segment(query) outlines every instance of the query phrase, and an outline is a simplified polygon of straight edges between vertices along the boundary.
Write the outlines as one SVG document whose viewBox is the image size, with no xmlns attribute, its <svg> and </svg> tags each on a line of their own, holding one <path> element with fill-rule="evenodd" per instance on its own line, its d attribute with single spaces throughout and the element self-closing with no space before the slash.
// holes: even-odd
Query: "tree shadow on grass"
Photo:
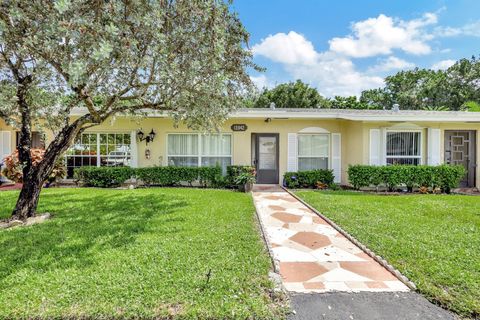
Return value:
<svg viewBox="0 0 480 320">
<path fill-rule="evenodd" d="M 55 193 L 42 195 L 40 211 L 51 211 L 55 215 L 53 219 L 42 224 L 0 231 L 0 280 L 12 273 L 25 268 L 32 268 L 40 271 L 45 270 L 75 268 L 85 268 L 95 263 L 96 255 L 105 250 L 126 248 L 134 243 L 139 236 L 149 232 L 153 232 L 158 224 L 165 224 L 174 223 L 178 225 L 185 221 L 181 218 L 169 216 L 188 204 L 185 199 L 159 193 L 149 193 L 145 194 L 113 191 L 107 192 L 102 191 L 97 194 L 89 193 L 83 197 L 80 189 L 78 193 L 60 194 Z M 161 232 L 178 231 L 178 228 L 162 228 Z M 161 220 L 152 223 L 155 218 Z"/>
</svg>

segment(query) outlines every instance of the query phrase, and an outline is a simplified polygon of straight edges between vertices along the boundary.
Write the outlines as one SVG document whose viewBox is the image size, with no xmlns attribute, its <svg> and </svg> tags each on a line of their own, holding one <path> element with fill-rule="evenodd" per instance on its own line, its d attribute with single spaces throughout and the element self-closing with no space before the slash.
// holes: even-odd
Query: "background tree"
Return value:
<svg viewBox="0 0 480 320">
<path fill-rule="evenodd" d="M 23 186 L 12 216 L 23 219 L 34 215 L 43 181 L 49 176 L 56 161 L 71 145 L 75 137 L 87 128 L 101 123 L 117 114 L 138 114 L 145 109 L 167 112 L 177 121 L 184 121 L 191 129 L 211 129 L 219 125 L 238 103 L 242 94 L 253 85 L 245 69 L 253 66 L 251 53 L 244 48 L 249 35 L 228 3 L 222 0 L 100 1 L 60 1 L 20 0 L 1 2 L 0 7 L 0 117 L 20 129 L 18 153 L 23 169 Z M 55 137 L 47 147 L 42 161 L 34 165 L 30 155 L 33 126 L 55 131 Z M 73 119 L 69 116 L 73 108 L 85 108 L 85 115 Z"/>
<path fill-rule="evenodd" d="M 334 109 L 376 109 L 381 108 L 373 104 L 369 104 L 359 99 L 355 96 L 350 96 L 346 97 L 340 96 L 336 96 L 332 99 L 330 99 L 330 107 Z"/>
<path fill-rule="evenodd" d="M 321 96 L 316 89 L 304 83 L 300 80 L 296 81 L 277 85 L 277 86 L 271 89 L 266 88 L 262 91 L 254 102 L 252 107 L 259 108 L 268 108 L 273 101 L 277 108 L 320 108 L 328 106 L 328 100 Z"/>
<path fill-rule="evenodd" d="M 394 75 L 386 77 L 384 88 L 363 91 L 360 100 L 372 106 L 390 109 L 396 103 L 400 105 L 401 109 L 426 110 L 460 110 L 473 104 L 472 103 L 480 103 L 480 62 L 477 58 L 473 57 L 470 59 L 462 59 L 446 70 L 417 69 L 405 71 L 401 71 Z"/>
</svg>

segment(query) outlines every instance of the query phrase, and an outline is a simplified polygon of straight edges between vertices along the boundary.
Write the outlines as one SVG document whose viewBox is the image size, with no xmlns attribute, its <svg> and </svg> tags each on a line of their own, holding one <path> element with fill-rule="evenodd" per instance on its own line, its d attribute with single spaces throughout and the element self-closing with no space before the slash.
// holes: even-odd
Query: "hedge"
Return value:
<svg viewBox="0 0 480 320">
<path fill-rule="evenodd" d="M 86 186 L 107 188 L 110 187 L 117 187 L 127 180 L 131 178 L 135 175 L 134 169 L 129 167 L 98 167 L 86 166 L 84 167 L 76 168 L 74 172 L 74 179 L 84 182 Z"/>
<path fill-rule="evenodd" d="M 289 188 L 300 188 L 298 187 L 307 188 L 315 188 L 318 182 L 328 185 L 333 184 L 334 180 L 333 170 L 323 169 L 317 169 L 319 170 L 314 170 L 294 172 L 286 172 L 284 175 L 284 185 Z"/>
<path fill-rule="evenodd" d="M 172 186 L 179 185 L 183 183 L 187 183 L 191 185 L 195 182 L 199 182 L 203 187 L 213 187 L 221 184 L 222 172 L 221 167 L 180 167 L 170 166 L 158 167 L 133 168 L 127 167 L 83 167 L 75 169 L 75 178 L 83 182 L 86 186 L 99 187 L 115 187 L 119 186 L 127 180 L 131 178 L 137 178 L 144 182 L 147 186 L 155 185 L 162 186 Z"/>
<path fill-rule="evenodd" d="M 408 165 L 378 166 L 358 165 L 353 165 L 348 167 L 348 174 L 350 183 L 356 190 L 365 187 L 373 187 L 378 188 L 382 186 L 387 187 L 390 191 L 402 187 L 406 187 L 409 192 L 412 192 L 414 188 L 425 187 L 434 190 L 439 188 L 443 192 L 450 193 L 451 189 L 456 188 L 467 172 L 463 166 L 444 165 L 434 166 L 418 165 L 420 166 Z"/>
</svg>

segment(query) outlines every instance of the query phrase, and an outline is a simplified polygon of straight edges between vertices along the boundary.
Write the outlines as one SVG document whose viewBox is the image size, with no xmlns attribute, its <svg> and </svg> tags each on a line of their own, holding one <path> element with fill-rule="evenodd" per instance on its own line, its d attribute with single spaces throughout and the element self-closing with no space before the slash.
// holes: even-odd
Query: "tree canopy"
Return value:
<svg viewBox="0 0 480 320">
<path fill-rule="evenodd" d="M 389 109 L 395 103 L 400 105 L 401 109 L 448 110 L 460 110 L 476 103 L 480 103 L 480 62 L 477 58 L 473 57 L 470 59 L 462 59 L 458 61 L 452 66 L 445 70 L 416 69 L 407 71 L 401 71 L 394 75 L 386 77 L 384 88 L 363 91 L 360 100 L 376 107 Z"/>
<path fill-rule="evenodd" d="M 467 109 L 472 111 L 477 110 L 480 103 L 480 61 L 475 56 L 470 59 L 462 59 L 446 70 L 415 69 L 399 72 L 385 78 L 385 86 L 380 88 L 366 90 L 361 93 L 360 97 L 352 96 L 348 97 L 338 96 L 331 98 L 322 97 L 315 88 L 309 86 L 299 80 L 292 82 L 278 85 L 271 89 L 265 89 L 256 97 L 248 99 L 247 107 L 268 107 L 272 101 L 279 108 L 326 108 L 349 109 L 391 109 L 394 104 L 398 104 L 401 109 L 426 110 L 458 110 Z"/>
<path fill-rule="evenodd" d="M 21 0 L 1 2 L 0 10 L 0 117 L 20 129 L 19 157 L 23 165 L 24 186 L 14 213 L 21 217 L 32 214 L 43 182 L 50 172 L 55 161 L 72 143 L 74 138 L 86 128 L 98 124 L 119 113 L 138 114 L 146 110 L 166 111 L 177 121 L 182 121 L 192 128 L 208 130 L 219 126 L 231 110 L 238 105 L 242 95 L 250 90 L 252 84 L 246 70 L 253 67 L 252 56 L 246 45 L 249 35 L 227 2 L 222 0 L 102 1 L 80 1 L 60 0 L 54 1 Z M 47 147 L 43 161 L 33 167 L 30 155 L 32 126 L 40 126 L 55 130 L 55 138 Z M 71 110 L 80 107 L 88 111 L 77 119 L 70 119 Z M 33 202 L 26 206 L 27 200 Z"/>
<path fill-rule="evenodd" d="M 264 88 L 262 92 L 258 96 L 251 105 L 256 108 L 264 108 L 269 107 L 271 103 L 274 103 L 277 108 L 314 108 L 325 107 L 328 102 L 325 98 L 321 96 L 315 88 L 311 87 L 300 80 L 296 81 L 277 85 L 277 86 L 271 89 Z"/>
</svg>

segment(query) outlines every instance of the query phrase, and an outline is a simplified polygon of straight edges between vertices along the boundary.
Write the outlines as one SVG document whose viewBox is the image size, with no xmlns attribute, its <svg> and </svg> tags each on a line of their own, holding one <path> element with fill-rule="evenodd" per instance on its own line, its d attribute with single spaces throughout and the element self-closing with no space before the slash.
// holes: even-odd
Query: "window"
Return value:
<svg viewBox="0 0 480 320">
<path fill-rule="evenodd" d="M 33 131 L 31 137 L 31 146 L 32 148 L 41 149 L 45 149 L 45 139 L 44 134 L 40 133 L 42 132 Z M 16 144 L 17 148 L 18 148 L 20 141 L 20 132 L 16 132 Z"/>
<path fill-rule="evenodd" d="M 184 166 L 188 167 L 197 166 L 221 166 L 224 172 L 226 171 L 226 167 L 232 163 L 232 151 L 231 134 L 211 134 L 207 135 L 197 134 L 168 134 L 168 165 L 177 166 Z"/>
<path fill-rule="evenodd" d="M 391 131 L 386 133 L 386 161 L 387 165 L 420 165 L 422 160 L 421 149 L 421 132 L 417 131 Z"/>
<path fill-rule="evenodd" d="M 176 166 L 189 167 L 194 167 L 199 165 L 199 159 L 198 134 L 168 134 L 168 165 Z"/>
<path fill-rule="evenodd" d="M 72 147 L 66 152 L 67 176 L 69 177 L 73 177 L 74 168 L 85 166 L 126 166 L 130 165 L 131 156 L 130 152 L 131 144 L 131 137 L 129 133 L 83 133 L 74 143 Z"/>
<path fill-rule="evenodd" d="M 327 169 L 329 166 L 329 147 L 330 134 L 298 134 L 298 170 L 301 171 L 319 169 Z"/>
</svg>

